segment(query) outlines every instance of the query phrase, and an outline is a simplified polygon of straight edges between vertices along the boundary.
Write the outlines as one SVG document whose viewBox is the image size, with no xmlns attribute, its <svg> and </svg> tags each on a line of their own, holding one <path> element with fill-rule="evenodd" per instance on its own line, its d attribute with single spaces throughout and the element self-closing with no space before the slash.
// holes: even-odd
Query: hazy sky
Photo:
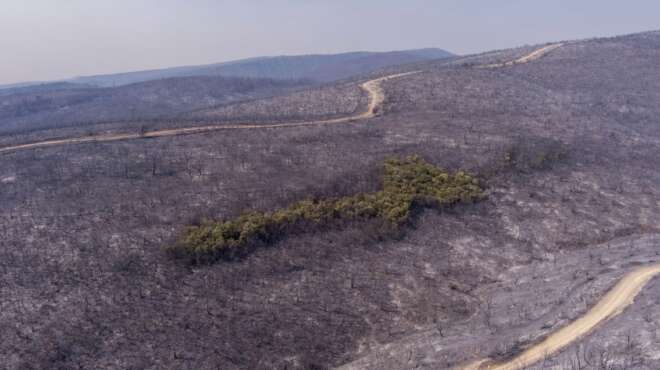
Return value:
<svg viewBox="0 0 660 370">
<path fill-rule="evenodd" d="M 324 53 L 358 50 L 388 50 L 427 47 L 440 47 L 456 53 L 468 53 L 548 41 L 620 34 L 660 28 L 660 1 L 655 0 L 418 0 L 122 0 L 0 0 L 0 84 L 33 80 L 48 80 L 75 76 L 207 63 L 264 55 Z"/>
</svg>

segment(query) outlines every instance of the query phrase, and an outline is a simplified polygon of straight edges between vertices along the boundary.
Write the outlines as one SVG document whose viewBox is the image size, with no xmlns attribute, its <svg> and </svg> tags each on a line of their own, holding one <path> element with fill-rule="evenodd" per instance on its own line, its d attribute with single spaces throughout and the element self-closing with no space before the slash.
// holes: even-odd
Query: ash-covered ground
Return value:
<svg viewBox="0 0 660 370">
<path fill-rule="evenodd" d="M 337 367 L 386 369 L 443 368 L 486 357 L 506 359 L 583 313 L 629 268 L 657 259 L 660 224 L 660 67 L 660 34 L 656 32 L 615 38 L 570 42 L 535 62 L 496 69 L 476 69 L 474 65 L 510 60 L 529 53 L 529 47 L 487 54 L 460 61 L 424 63 L 398 69 L 425 71 L 383 83 L 387 99 L 378 118 L 341 125 L 279 129 L 221 131 L 197 135 L 49 148 L 0 155 L 0 352 L 0 361 L 7 369 L 320 369 Z M 308 197 L 333 197 L 378 189 L 383 159 L 415 153 L 448 170 L 465 169 L 480 177 L 489 197 L 481 202 L 438 211 L 423 210 L 400 238 L 382 237 L 371 224 L 360 223 L 288 237 L 237 262 L 191 267 L 169 258 L 164 251 L 186 226 L 203 218 L 230 218 L 248 209 L 271 210 Z M 562 367 L 585 353 L 604 353 L 614 368 L 658 369 L 658 281 L 651 283 L 631 308 L 545 364 Z M 233 112 L 252 116 L 278 109 L 277 101 L 286 102 L 279 117 L 316 117 L 354 111 L 364 98 L 357 79 L 349 95 L 345 84 L 309 94 L 342 94 L 333 99 L 343 107 L 314 106 L 304 93 L 257 104 L 252 111 L 245 102 Z M 2 145 L 84 133 L 96 126 L 2 136 Z M 134 122 L 100 125 L 102 131 L 136 130 Z M 177 126 L 174 120 L 148 123 L 150 129 Z"/>
</svg>

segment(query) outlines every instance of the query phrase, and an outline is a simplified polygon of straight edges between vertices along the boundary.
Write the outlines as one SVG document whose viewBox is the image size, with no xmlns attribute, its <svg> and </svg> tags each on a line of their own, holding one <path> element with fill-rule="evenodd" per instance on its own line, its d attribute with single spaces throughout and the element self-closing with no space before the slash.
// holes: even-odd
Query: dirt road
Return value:
<svg viewBox="0 0 660 370">
<path fill-rule="evenodd" d="M 510 361 L 498 364 L 487 360 L 481 360 L 461 369 L 465 370 L 519 370 L 532 365 L 559 351 L 590 332 L 600 324 L 621 313 L 634 302 L 635 297 L 639 294 L 646 284 L 650 282 L 655 276 L 660 274 L 660 262 L 652 265 L 638 268 L 625 276 L 587 313 L 567 326 L 550 335 L 544 340 L 528 349 Z"/>
<path fill-rule="evenodd" d="M 173 129 L 157 130 L 144 133 L 132 133 L 97 135 L 65 139 L 49 140 L 0 148 L 0 154 L 10 152 L 46 147 L 86 143 L 118 141 L 183 135 L 200 133 L 221 130 L 252 129 L 268 129 L 346 123 L 354 121 L 367 119 L 375 117 L 378 109 L 384 101 L 385 97 L 381 82 L 388 80 L 398 78 L 413 74 L 419 73 L 420 71 L 409 72 L 391 75 L 368 81 L 359 86 L 369 94 L 369 104 L 366 111 L 356 115 L 326 120 L 262 125 L 250 124 L 216 125 L 199 126 Z"/>
<path fill-rule="evenodd" d="M 501 63 L 497 63 L 480 66 L 477 68 L 498 68 L 510 66 L 527 63 L 537 60 L 563 45 L 562 43 L 556 43 L 558 44 L 553 44 L 543 47 L 517 59 L 510 61 Z"/>
</svg>

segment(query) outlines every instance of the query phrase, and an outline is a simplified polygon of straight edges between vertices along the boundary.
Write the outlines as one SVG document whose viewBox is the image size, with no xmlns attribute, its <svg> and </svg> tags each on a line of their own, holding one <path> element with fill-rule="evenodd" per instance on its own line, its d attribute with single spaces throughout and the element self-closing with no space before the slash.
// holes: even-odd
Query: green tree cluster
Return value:
<svg viewBox="0 0 660 370">
<path fill-rule="evenodd" d="M 178 255 L 188 257 L 195 263 L 214 261 L 221 258 L 231 259 L 245 255 L 255 244 L 271 242 L 290 231 L 301 226 L 323 226 L 342 221 L 370 219 L 378 218 L 393 228 L 398 228 L 408 221 L 415 205 L 440 207 L 462 202 L 472 202 L 483 198 L 483 192 L 476 179 L 462 171 L 450 174 L 428 163 L 418 156 L 411 156 L 401 159 L 388 159 L 384 166 L 383 190 L 373 193 L 363 193 L 352 196 L 323 200 L 306 200 L 295 203 L 286 208 L 272 212 L 248 212 L 232 220 L 203 222 L 201 225 L 189 227 L 172 250 Z"/>
</svg>

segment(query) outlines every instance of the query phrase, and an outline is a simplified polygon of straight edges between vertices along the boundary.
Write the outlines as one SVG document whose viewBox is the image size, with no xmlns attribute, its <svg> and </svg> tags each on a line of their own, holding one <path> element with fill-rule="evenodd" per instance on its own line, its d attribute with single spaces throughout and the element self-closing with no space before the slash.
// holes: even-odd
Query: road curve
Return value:
<svg viewBox="0 0 660 370">
<path fill-rule="evenodd" d="M 366 111 L 356 115 L 326 120 L 261 125 L 253 124 L 242 124 L 197 126 L 182 128 L 157 130 L 144 133 L 126 133 L 99 135 L 42 141 L 11 146 L 0 148 L 0 154 L 31 149 L 56 146 L 117 141 L 174 136 L 193 134 L 222 130 L 255 129 L 266 129 L 323 125 L 344 123 L 376 117 L 378 108 L 383 104 L 385 97 L 381 83 L 387 80 L 398 78 L 418 73 L 422 71 L 414 71 L 385 76 L 365 82 L 359 86 L 369 94 L 369 103 Z"/>
<path fill-rule="evenodd" d="M 558 352 L 570 344 L 587 334 L 599 325 L 618 315 L 634 302 L 635 298 L 641 291 L 655 276 L 660 275 L 660 262 L 653 265 L 637 268 L 625 276 L 590 310 L 583 316 L 566 326 L 551 334 L 541 342 L 531 347 L 511 360 L 504 363 L 494 363 L 488 359 L 479 361 L 462 368 L 462 370 L 519 370 L 532 365 Z"/>
</svg>

